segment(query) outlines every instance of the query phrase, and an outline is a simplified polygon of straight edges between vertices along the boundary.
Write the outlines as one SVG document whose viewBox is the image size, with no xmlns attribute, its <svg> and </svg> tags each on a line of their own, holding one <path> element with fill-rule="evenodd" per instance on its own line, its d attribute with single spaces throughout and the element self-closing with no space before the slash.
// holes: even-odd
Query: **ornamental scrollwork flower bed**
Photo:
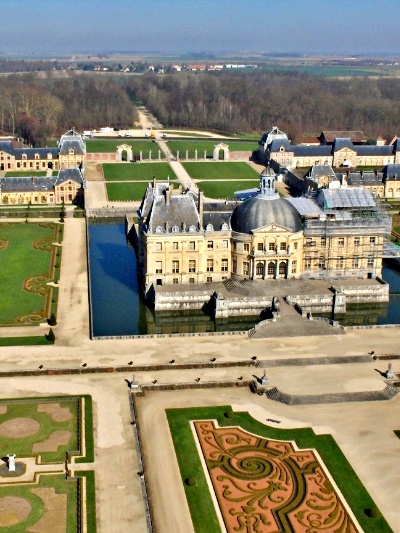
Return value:
<svg viewBox="0 0 400 533">
<path fill-rule="evenodd" d="M 216 428 L 213 421 L 193 422 L 227 531 L 233 533 L 238 531 L 260 533 L 270 533 L 280 531 L 295 531 L 301 533 L 324 531 L 345 531 L 349 533 L 358 531 L 356 523 L 336 490 L 333 486 L 320 460 L 312 450 L 296 450 L 292 442 L 272 440 L 252 435 L 238 427 Z"/>
</svg>

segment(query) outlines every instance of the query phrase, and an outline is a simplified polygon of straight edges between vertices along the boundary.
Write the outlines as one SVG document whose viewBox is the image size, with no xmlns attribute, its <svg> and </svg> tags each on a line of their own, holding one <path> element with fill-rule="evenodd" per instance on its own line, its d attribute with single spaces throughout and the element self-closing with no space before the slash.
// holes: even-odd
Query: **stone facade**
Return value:
<svg viewBox="0 0 400 533">
<path fill-rule="evenodd" d="M 342 190 L 328 192 L 337 194 L 328 196 L 327 191 L 320 191 L 314 198 L 282 199 L 274 191 L 274 172 L 266 168 L 260 179 L 260 189 L 257 195 L 239 204 L 205 204 L 201 191 L 199 196 L 173 189 L 171 183 L 158 183 L 154 180 L 148 187 L 132 229 L 138 258 L 138 270 L 144 295 L 156 292 L 157 286 L 186 284 L 203 285 L 207 283 L 254 280 L 314 278 L 374 278 L 381 275 L 381 268 L 384 238 L 390 229 L 388 220 L 382 215 L 368 191 L 362 194 Z"/>
<path fill-rule="evenodd" d="M 336 137 L 331 145 L 322 143 L 318 146 L 312 145 L 292 145 L 286 135 L 279 130 L 279 136 L 273 130 L 264 134 L 259 143 L 259 159 L 265 164 L 272 160 L 279 165 L 290 169 L 297 168 L 306 168 L 315 165 L 329 165 L 336 168 L 342 167 L 381 166 L 400 163 L 400 140 L 396 138 L 390 145 L 382 145 L 380 141 L 375 145 L 354 144 L 350 138 L 344 138 Z"/>
<path fill-rule="evenodd" d="M 0 171 L 39 171 L 51 169 L 56 170 L 71 168 L 82 168 L 84 164 L 84 159 L 86 152 L 85 144 L 81 135 L 79 135 L 72 130 L 62 135 L 57 148 L 41 148 L 15 147 L 12 141 L 0 141 Z"/>
</svg>

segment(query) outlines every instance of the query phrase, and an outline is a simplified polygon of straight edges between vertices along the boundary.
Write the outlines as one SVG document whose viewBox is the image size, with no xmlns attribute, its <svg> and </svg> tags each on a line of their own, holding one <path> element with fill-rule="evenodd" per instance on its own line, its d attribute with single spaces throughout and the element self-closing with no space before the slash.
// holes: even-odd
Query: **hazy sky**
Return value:
<svg viewBox="0 0 400 533">
<path fill-rule="evenodd" d="M 183 53 L 189 51 L 206 51 L 305 52 L 350 54 L 390 52 L 400 54 L 400 34 L 398 22 L 400 18 L 400 0 L 140 0 L 0 0 L 1 14 L 0 53 L 63 53 L 121 51 L 159 51 Z"/>
</svg>

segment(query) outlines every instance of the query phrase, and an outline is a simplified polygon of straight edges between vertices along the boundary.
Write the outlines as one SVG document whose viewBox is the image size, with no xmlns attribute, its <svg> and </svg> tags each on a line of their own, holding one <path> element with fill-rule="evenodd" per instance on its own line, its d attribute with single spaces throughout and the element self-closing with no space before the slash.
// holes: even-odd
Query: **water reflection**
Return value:
<svg viewBox="0 0 400 533">
<path fill-rule="evenodd" d="M 133 249 L 126 240 L 124 222 L 117 224 L 113 221 L 90 221 L 89 228 L 89 259 L 92 332 L 93 337 L 157 334 L 192 333 L 247 330 L 254 326 L 259 320 L 259 316 L 251 317 L 236 317 L 214 320 L 200 311 L 159 312 L 155 313 L 145 305 L 140 299 L 136 274 L 136 257 Z"/>
<path fill-rule="evenodd" d="M 90 284 L 92 329 L 92 335 L 96 337 L 107 336 L 189 333 L 248 330 L 260 320 L 259 316 L 248 316 L 214 320 L 200 311 L 153 312 L 140 299 L 136 274 L 136 257 L 133 249 L 126 240 L 124 222 L 116 223 L 113 218 L 112 221 L 90 221 L 89 234 Z M 400 323 L 400 271 L 392 264 L 387 263 L 383 270 L 383 277 L 390 285 L 390 302 L 386 303 L 348 305 L 346 314 L 339 315 L 321 314 L 317 315 L 333 318 L 344 325 L 366 325 Z"/>
</svg>

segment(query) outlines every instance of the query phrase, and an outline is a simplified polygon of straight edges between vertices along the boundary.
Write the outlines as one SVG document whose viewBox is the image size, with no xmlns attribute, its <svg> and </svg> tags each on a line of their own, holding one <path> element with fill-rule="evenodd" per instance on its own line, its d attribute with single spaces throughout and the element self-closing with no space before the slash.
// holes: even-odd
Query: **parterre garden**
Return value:
<svg viewBox="0 0 400 533">
<path fill-rule="evenodd" d="M 82 530 L 83 522 L 87 521 L 87 531 L 94 532 L 96 528 L 94 486 L 94 471 L 82 469 L 76 477 L 69 477 L 70 460 L 73 455 L 78 456 L 75 462 L 94 462 L 92 405 L 90 396 L 66 396 L 61 397 L 0 400 L 0 450 L 3 463 L 0 467 L 0 529 L 14 533 L 47 531 L 52 532 L 64 531 L 71 533 Z M 16 472 L 9 472 L 7 462 L 7 454 L 16 454 L 15 462 Z M 35 458 L 32 470 L 28 472 L 28 464 L 31 457 Z M 45 469 L 38 470 L 34 465 L 45 465 Z"/>
<path fill-rule="evenodd" d="M 49 222 L 37 223 L 33 222 L 25 223 L 0 223 L 0 255 L 2 267 L 0 271 L 0 287 L 2 295 L 0 303 L 0 325 L 36 325 L 46 320 L 52 313 L 56 316 L 58 289 L 55 285 L 59 280 L 61 261 L 61 245 L 63 234 L 63 226 L 57 223 Z"/>
<path fill-rule="evenodd" d="M 195 531 L 200 533 L 220 530 L 216 507 L 228 532 L 243 531 L 256 531 L 260 533 L 270 533 L 278 531 L 314 532 L 319 531 L 355 532 L 359 530 L 358 523 L 365 532 L 390 532 L 391 529 L 336 443 L 330 435 L 316 435 L 310 428 L 296 429 L 280 429 L 264 425 L 251 417 L 247 412 L 233 412 L 230 406 L 178 409 L 167 409 L 167 416 L 183 483 Z M 329 479 L 330 474 L 334 482 Z"/>
</svg>

